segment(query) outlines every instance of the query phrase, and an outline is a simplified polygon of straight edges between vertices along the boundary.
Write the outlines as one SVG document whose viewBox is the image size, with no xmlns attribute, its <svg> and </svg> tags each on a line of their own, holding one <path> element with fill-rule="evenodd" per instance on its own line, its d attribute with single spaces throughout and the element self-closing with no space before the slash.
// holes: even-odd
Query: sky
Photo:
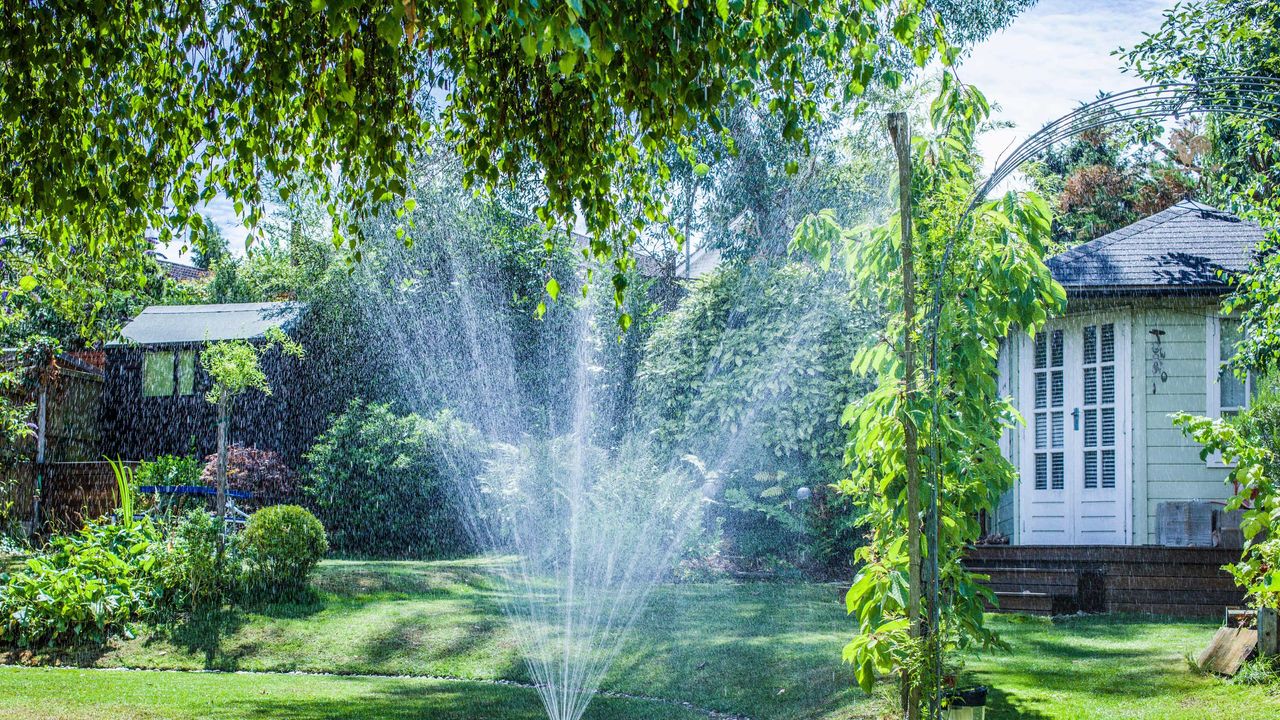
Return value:
<svg viewBox="0 0 1280 720">
<path fill-rule="evenodd" d="M 1095 99 L 1099 91 L 1114 92 L 1144 85 L 1139 78 L 1121 73 L 1121 58 L 1111 55 L 1119 47 L 1130 48 L 1143 39 L 1143 33 L 1159 29 L 1163 11 L 1173 3 L 1169 0 L 1043 0 L 1020 16 L 1008 27 L 974 48 L 957 70 L 958 78 L 982 90 L 992 104 L 999 106 L 992 119 L 1011 121 L 1016 127 L 995 130 L 980 137 L 980 147 L 990 170 L 999 154 L 1010 150 L 1045 124 L 1073 110 L 1080 102 Z"/>
<path fill-rule="evenodd" d="M 979 142 L 989 170 L 1000 153 L 1008 151 L 1047 122 L 1073 110 L 1080 102 L 1094 99 L 1099 91 L 1116 91 L 1143 85 L 1138 79 L 1120 72 L 1120 59 L 1110 54 L 1119 47 L 1131 47 L 1159 26 L 1163 10 L 1171 5 L 1173 0 L 1043 0 L 1015 20 L 1009 27 L 974 48 L 957 70 L 960 79 L 981 89 L 996 107 L 992 119 L 1013 122 L 1014 128 L 993 130 L 983 136 Z M 235 253 L 243 254 L 245 233 L 229 201 L 220 197 L 208 205 L 205 212 L 221 228 Z M 170 259 L 177 258 L 176 248 L 169 248 Z"/>
</svg>

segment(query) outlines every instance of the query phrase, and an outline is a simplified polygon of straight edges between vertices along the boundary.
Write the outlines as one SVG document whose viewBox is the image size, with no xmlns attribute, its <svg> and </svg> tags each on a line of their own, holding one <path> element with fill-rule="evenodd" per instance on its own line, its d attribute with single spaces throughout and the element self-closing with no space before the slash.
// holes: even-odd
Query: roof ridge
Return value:
<svg viewBox="0 0 1280 720">
<path fill-rule="evenodd" d="M 144 308 L 143 312 L 151 311 L 183 313 L 198 312 L 242 312 L 254 309 L 263 309 L 273 307 L 284 307 L 303 304 L 298 301 L 266 301 L 264 302 L 238 303 L 208 303 L 185 305 L 151 305 Z"/>
</svg>

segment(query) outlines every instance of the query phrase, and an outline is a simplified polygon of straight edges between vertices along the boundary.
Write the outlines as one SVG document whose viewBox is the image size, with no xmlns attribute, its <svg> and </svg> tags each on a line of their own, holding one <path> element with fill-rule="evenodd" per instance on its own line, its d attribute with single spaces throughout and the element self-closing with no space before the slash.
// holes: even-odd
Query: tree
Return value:
<svg viewBox="0 0 1280 720">
<path fill-rule="evenodd" d="M 920 67 L 938 50 L 949 60 L 955 55 L 922 0 L 805 0 L 788 4 L 723 0 L 714 3 L 578 0 L 556 3 L 443 0 L 426 6 L 413 0 L 317 0 L 307 3 L 230 0 L 219 2 L 141 0 L 125 8 L 55 0 L 7 6 L 0 52 L 8 64 L 0 82 L 0 164 L 0 225 L 18 229 L 63 254 L 75 246 L 106 264 L 118 250 L 131 249 L 153 228 L 166 243 L 194 222 L 199 207 L 218 195 L 228 196 L 252 233 L 267 213 L 268 190 L 276 187 L 286 202 L 303 190 L 314 191 L 333 220 L 334 241 L 348 243 L 358 257 L 361 224 L 406 196 L 409 172 L 431 135 L 443 135 L 462 159 L 470 185 L 491 188 L 519 180 L 531 167 L 542 180 L 541 218 L 570 225 L 579 213 L 595 233 L 594 254 L 615 257 L 618 283 L 629 261 L 625 250 L 639 229 L 620 227 L 620 206 L 634 202 L 650 220 L 664 214 L 657 183 L 667 170 L 661 154 L 703 125 L 718 131 L 726 98 L 751 105 L 765 98 L 790 139 L 801 140 L 802 124 L 818 117 L 817 92 L 849 101 L 882 77 L 882 45 L 906 47 Z M 433 90 L 445 90 L 443 108 L 435 107 Z"/>
<path fill-rule="evenodd" d="M 1224 303 L 1223 313 L 1241 312 L 1244 337 L 1234 363 L 1238 373 L 1250 368 L 1259 371 L 1280 367 L 1280 252 L 1280 163 L 1280 115 L 1261 118 L 1212 113 L 1205 121 L 1210 144 L 1209 161 L 1215 168 L 1210 186 L 1212 199 L 1245 218 L 1257 222 L 1269 231 L 1252 269 L 1234 280 L 1234 290 Z M 1128 68 L 1150 81 L 1186 81 L 1230 75 L 1280 79 L 1280 5 L 1266 0 L 1199 0 L 1180 4 L 1166 12 L 1160 28 L 1130 50 L 1121 50 Z M 1246 92 L 1241 94 L 1242 101 L 1269 101 L 1274 108 L 1276 97 Z"/>
<path fill-rule="evenodd" d="M 290 338 L 279 327 L 271 327 L 264 333 L 265 342 L 257 345 L 245 340 L 222 341 L 210 344 L 200 353 L 201 366 L 211 379 L 212 385 L 206 396 L 206 400 L 217 407 L 218 415 L 217 436 L 218 456 L 216 508 L 220 528 L 225 522 L 227 475 L 228 433 L 235 400 L 247 391 L 255 389 L 269 395 L 271 391 L 260 359 L 277 347 L 283 354 L 301 359 L 305 353 L 301 345 Z M 219 561 L 221 561 L 222 544 L 219 540 Z"/>
<path fill-rule="evenodd" d="M 191 242 L 192 248 L 192 262 L 195 267 L 206 270 L 210 270 L 220 261 L 229 256 L 229 245 L 220 228 L 208 217 L 201 216 L 198 225 L 193 229 Z"/>
<path fill-rule="evenodd" d="M 1208 143 L 1198 119 L 1192 119 L 1171 133 L 1168 143 L 1150 138 L 1151 128 L 1102 128 L 1085 131 L 1059 147 L 1051 149 L 1025 169 L 1037 191 L 1056 205 L 1054 239 L 1058 249 L 1064 249 L 1096 238 L 1172 206 L 1190 193 L 1204 189 L 1207 172 L 1205 166 Z"/>
<path fill-rule="evenodd" d="M 788 136 L 785 119 L 769 111 L 766 104 L 757 105 L 726 100 L 720 112 L 721 128 L 702 127 L 692 137 L 695 161 L 672 149 L 666 159 L 671 175 L 663 190 L 671 205 L 665 223 L 658 223 L 645 246 L 649 253 L 681 262 L 681 253 L 671 246 L 655 252 L 663 236 L 699 236 L 700 244 L 720 251 L 725 259 L 785 257 L 796 224 L 807 215 L 829 208 L 844 225 L 854 226 L 870 215 L 885 209 L 884 186 L 889 182 L 881 155 L 888 154 L 878 112 L 911 105 L 917 98 L 918 86 L 904 93 L 895 88 L 900 81 L 911 78 L 917 68 L 911 53 L 897 47 L 884 60 L 891 83 L 871 90 L 856 107 L 834 101 L 816 89 L 809 97 L 821 109 L 815 118 L 801 123 L 803 143 Z M 1033 2 L 1029 0 L 947 0 L 930 4 L 953 47 L 968 48 L 1005 26 Z M 812 72 L 833 82 L 839 71 L 814 62 Z"/>
<path fill-rule="evenodd" d="M 844 231 L 829 213 L 808 218 L 797 230 L 794 248 L 827 261 L 841 260 L 860 296 L 882 308 L 890 319 L 886 332 L 870 340 L 857 354 L 852 368 L 877 373 L 877 388 L 847 406 L 841 419 L 850 428 L 846 453 L 853 472 L 838 484 L 861 507 L 870 542 L 856 553 L 862 563 L 845 601 L 859 628 L 843 653 L 864 688 L 869 689 L 877 672 L 897 672 L 902 681 L 904 707 L 913 714 L 920 710 L 916 688 L 936 686 L 939 668 L 929 660 L 948 648 L 996 644 L 999 640 L 983 625 L 983 601 L 994 598 L 962 564 L 964 549 L 978 537 L 978 511 L 992 509 L 1017 475 L 998 447 L 1001 434 L 1016 421 L 1017 413 L 996 386 L 998 348 L 1013 329 L 1033 333 L 1052 313 L 1065 307 L 1065 294 L 1043 263 L 1052 221 L 1049 205 L 1034 194 L 1012 194 L 981 204 L 971 216 L 966 212 L 976 186 L 974 135 L 989 113 L 986 101 L 979 92 L 944 75 L 941 93 L 931 106 L 932 133 L 912 138 L 911 213 L 916 277 L 913 301 L 919 312 L 910 312 L 899 275 L 902 266 L 901 219 L 870 232 Z M 908 426 L 915 430 L 920 443 L 918 496 L 926 500 L 937 488 L 933 547 L 912 548 L 908 544 L 909 527 L 925 520 L 908 512 Z M 922 577 L 939 589 L 921 599 L 924 628 L 913 632 L 910 557 L 921 556 L 935 571 Z M 919 371 L 914 383 L 907 379 L 911 344 L 919 348 L 919 367 L 928 367 L 936 321 L 936 378 Z"/>
<path fill-rule="evenodd" d="M 807 567 L 849 568 L 856 543 L 848 500 L 829 491 L 843 474 L 843 431 L 838 420 L 845 404 L 869 390 L 869 382 L 849 370 L 861 337 L 876 332 L 882 319 L 851 301 L 847 279 L 800 261 L 728 263 L 695 281 L 675 309 L 657 320 L 636 373 L 635 433 L 648 439 L 659 459 L 672 463 L 691 453 L 716 473 L 721 489 L 707 506 L 708 521 L 723 522 L 730 553 L 760 564 L 779 561 Z M 813 493 L 809 501 L 795 502 L 801 487 Z"/>
</svg>

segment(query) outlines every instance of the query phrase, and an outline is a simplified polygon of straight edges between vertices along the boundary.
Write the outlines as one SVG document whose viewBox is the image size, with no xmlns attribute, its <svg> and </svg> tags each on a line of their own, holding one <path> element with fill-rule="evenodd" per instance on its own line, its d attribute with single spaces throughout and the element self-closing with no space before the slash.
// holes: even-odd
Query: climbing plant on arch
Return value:
<svg viewBox="0 0 1280 720">
<path fill-rule="evenodd" d="M 878 388 L 846 409 L 843 420 L 850 430 L 846 458 L 852 472 L 839 489 L 859 497 L 871 542 L 857 552 L 863 564 L 846 598 L 859 629 L 843 653 L 866 689 L 878 673 L 896 672 L 901 679 L 904 708 L 910 718 L 939 714 L 943 652 L 949 648 L 1000 643 L 983 625 L 983 601 L 995 599 L 960 562 L 966 546 L 978 538 L 978 511 L 992 509 L 1017 476 L 999 449 L 1000 434 L 1020 420 L 1014 408 L 996 389 L 999 343 L 1013 331 L 1033 333 L 1053 314 L 1065 309 L 1065 294 L 1042 261 L 1052 219 L 1048 204 L 1032 193 L 1007 193 L 993 201 L 987 197 L 1022 164 L 1061 140 L 1088 129 L 1192 113 L 1230 113 L 1251 117 L 1280 118 L 1280 81 L 1271 78 L 1225 77 L 1186 83 L 1169 82 L 1106 96 L 1047 125 L 1004 158 L 990 176 L 979 182 L 973 136 L 990 111 L 982 94 L 947 75 L 930 111 L 931 133 L 912 138 L 910 233 L 903 233 L 899 219 L 869 232 L 842 229 L 829 213 L 810 217 L 798 227 L 792 247 L 827 261 L 842 260 L 861 291 L 879 299 L 893 317 L 884 336 L 862 350 L 853 369 L 877 372 Z M 912 314 L 897 279 L 908 257 L 926 283 L 914 289 L 914 304 L 927 310 Z M 908 498 L 914 491 L 927 499 L 921 514 L 910 515 Z M 917 488 L 908 488 L 909 466 L 920 465 Z M 919 364 L 907 355 L 921 346 L 928 361 Z M 917 237 L 913 253 L 903 253 L 909 236 Z M 913 430 L 919 441 L 919 457 L 908 440 Z M 914 553 L 908 537 L 922 537 Z M 919 367 L 909 379 L 906 368 Z"/>
</svg>

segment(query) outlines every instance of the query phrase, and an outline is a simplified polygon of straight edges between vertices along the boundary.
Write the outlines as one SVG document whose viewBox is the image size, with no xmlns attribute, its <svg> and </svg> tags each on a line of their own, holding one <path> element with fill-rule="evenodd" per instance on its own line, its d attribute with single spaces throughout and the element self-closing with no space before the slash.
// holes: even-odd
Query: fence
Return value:
<svg viewBox="0 0 1280 720">
<path fill-rule="evenodd" d="M 109 464 L 104 461 L 91 462 L 62 462 L 40 465 L 25 463 L 17 465 L 9 476 L 14 480 L 5 500 L 0 500 L 0 504 L 13 501 L 10 514 L 20 520 L 29 532 L 31 519 L 35 516 L 37 481 L 39 477 L 39 518 L 42 526 L 34 528 L 35 534 L 76 529 L 86 521 L 108 514 L 118 507 L 119 498 L 115 477 Z M 137 463 L 125 463 L 135 467 Z"/>
</svg>

